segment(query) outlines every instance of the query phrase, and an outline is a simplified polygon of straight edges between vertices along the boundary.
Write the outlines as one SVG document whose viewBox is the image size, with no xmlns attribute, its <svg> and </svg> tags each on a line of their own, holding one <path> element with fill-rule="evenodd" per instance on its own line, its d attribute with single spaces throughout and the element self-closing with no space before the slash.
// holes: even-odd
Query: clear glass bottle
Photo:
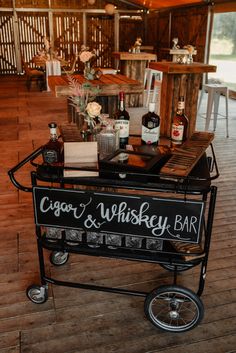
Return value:
<svg viewBox="0 0 236 353">
<path fill-rule="evenodd" d="M 149 103 L 149 112 L 142 116 L 142 129 L 141 138 L 142 144 L 154 145 L 158 145 L 159 138 L 160 134 L 160 118 L 155 112 L 155 103 Z"/>
<path fill-rule="evenodd" d="M 171 140 L 172 146 L 179 146 L 187 139 L 188 119 L 186 115 L 185 114 L 185 105 L 184 98 L 182 95 L 180 98 L 179 96 L 178 107 L 176 113 L 173 118 L 172 122 L 171 131 Z"/>
<path fill-rule="evenodd" d="M 44 163 L 52 165 L 53 164 L 55 164 L 63 162 L 63 143 L 58 140 L 57 129 L 57 124 L 54 122 L 48 124 L 50 131 L 50 139 L 43 149 L 43 154 L 42 152 Z"/>
<path fill-rule="evenodd" d="M 99 134 L 97 135 L 98 151 L 98 157 L 100 160 L 105 158 L 116 151 L 119 147 L 119 130 L 115 130 L 111 124 L 109 124 L 101 130 Z"/>
<path fill-rule="evenodd" d="M 120 131 L 119 132 L 119 144 L 120 148 L 125 148 L 128 143 L 129 135 L 129 128 L 130 118 L 129 113 L 125 110 L 124 97 L 124 92 L 120 92 L 119 95 L 119 108 L 115 114 L 114 116 L 115 122 L 115 129 Z"/>
</svg>

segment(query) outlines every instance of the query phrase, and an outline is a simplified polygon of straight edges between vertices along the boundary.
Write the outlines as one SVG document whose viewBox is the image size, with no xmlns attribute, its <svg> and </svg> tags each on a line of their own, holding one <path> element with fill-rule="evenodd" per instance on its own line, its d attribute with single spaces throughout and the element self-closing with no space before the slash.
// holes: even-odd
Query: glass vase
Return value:
<svg viewBox="0 0 236 353">
<path fill-rule="evenodd" d="M 93 70 L 92 70 L 90 61 L 88 61 L 84 63 L 84 77 L 89 80 L 93 80 L 94 79 L 94 75 Z"/>
</svg>

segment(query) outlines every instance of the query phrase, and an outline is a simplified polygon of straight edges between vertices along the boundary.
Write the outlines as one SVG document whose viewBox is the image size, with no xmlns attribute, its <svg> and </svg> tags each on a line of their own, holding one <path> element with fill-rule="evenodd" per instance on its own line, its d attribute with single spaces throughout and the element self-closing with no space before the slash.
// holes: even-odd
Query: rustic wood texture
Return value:
<svg viewBox="0 0 236 353">
<path fill-rule="evenodd" d="M 195 58 L 196 62 L 204 62 L 204 56 L 206 43 L 207 23 L 208 7 L 204 5 L 200 6 L 192 7 L 187 6 L 179 8 L 177 7 L 163 10 L 156 14 L 156 22 L 155 22 L 152 13 L 147 18 L 147 24 L 148 28 L 153 27 L 153 22 L 155 23 L 156 31 L 147 31 L 146 41 L 150 43 L 150 40 L 157 45 L 157 55 L 159 61 L 164 60 L 172 61 L 172 58 L 169 53 L 170 48 L 173 46 L 173 38 L 177 37 L 179 41 L 178 43 L 181 48 L 186 45 L 190 44 L 197 48 L 197 54 Z"/>
<path fill-rule="evenodd" d="M 143 91 L 143 84 L 124 75 L 118 74 L 105 74 L 107 75 L 102 75 L 97 79 L 89 81 L 92 85 L 99 88 L 98 99 L 103 108 L 103 113 L 107 113 L 112 116 L 117 108 L 117 97 L 120 91 L 124 91 L 126 95 L 126 102 L 127 106 L 138 106 L 142 105 Z M 71 95 L 71 91 L 68 85 L 68 78 L 64 75 L 62 76 L 48 76 L 48 82 L 49 86 L 52 91 L 56 96 L 56 97 L 69 96 Z M 73 75 L 80 84 L 88 82 L 83 75 Z"/>
<path fill-rule="evenodd" d="M 50 286 L 48 301 L 42 305 L 33 304 L 26 298 L 25 291 L 27 286 L 38 282 L 39 278 L 35 231 L 32 204 L 32 195 L 16 190 L 9 180 L 7 171 L 37 147 L 48 140 L 48 123 L 55 119 L 60 125 L 67 120 L 66 98 L 56 98 L 48 92 L 38 92 L 36 88 L 27 93 L 23 77 L 10 78 L 6 77 L 0 80 L 0 151 L 0 227 L 1 231 L 0 244 L 0 297 L 1 301 L 0 314 L 0 353 L 112 353 L 181 353 L 185 352 L 198 353 L 234 353 L 236 345 L 236 284 L 235 260 L 236 250 L 236 189 L 235 185 L 236 171 L 236 126 L 235 122 L 236 104 L 230 104 L 230 138 L 225 138 L 224 121 L 219 120 L 214 143 L 221 176 L 213 183 L 219 187 L 213 229 L 213 233 L 205 286 L 202 298 L 205 308 L 205 315 L 201 324 L 190 332 L 179 334 L 162 332 L 151 325 L 144 316 L 143 299 L 134 297 L 54 286 Z M 59 275 L 63 278 L 108 285 L 126 286 L 130 289 L 150 290 L 171 281 L 170 273 L 157 265 L 84 256 L 72 255 L 68 263 L 58 268 L 52 266 L 48 260 L 49 254 L 46 250 L 46 267 L 50 274 Z M 178 284 L 195 290 L 198 277 L 198 267 L 178 275 Z M 30 183 L 28 175 L 30 168 L 18 173 L 22 182 Z M 133 121 L 137 123 L 141 119 L 138 112 Z M 204 125 L 200 119 L 199 128 Z"/>
<path fill-rule="evenodd" d="M 181 95 L 185 97 L 185 111 L 189 120 L 188 137 L 191 137 L 195 130 L 197 114 L 197 108 L 198 94 L 200 86 L 202 73 L 207 72 L 216 72 L 216 66 L 199 63 L 195 63 L 187 65 L 178 64 L 171 62 L 150 62 L 149 67 L 163 72 L 163 76 L 161 94 L 161 108 L 160 112 L 161 120 L 161 125 L 160 132 L 162 136 L 170 137 L 171 133 L 171 124 L 173 116 L 176 110 L 178 100 Z"/>
<path fill-rule="evenodd" d="M 126 52 L 133 46 L 135 41 L 137 37 L 141 37 L 143 40 L 145 37 L 145 26 L 144 15 L 143 13 L 139 13 L 140 20 L 135 20 L 131 18 L 121 18 L 119 22 L 119 50 L 122 51 L 126 51 Z"/>
<path fill-rule="evenodd" d="M 145 82 L 144 81 L 144 78 L 145 68 L 148 67 L 148 63 L 151 61 L 155 61 L 158 59 L 157 58 L 156 54 L 142 52 L 138 53 L 120 52 L 113 52 L 112 54 L 114 58 L 118 60 L 119 62 L 119 68 L 121 73 L 133 79 L 137 80 L 141 83 Z"/>
<path fill-rule="evenodd" d="M 214 134 L 207 132 L 196 132 L 192 134 L 191 138 L 184 142 L 180 148 L 176 148 L 173 152 L 173 155 L 168 161 L 161 169 L 161 174 L 166 174 L 171 176 L 184 177 L 188 176 L 191 171 L 205 152 L 214 138 Z"/>
</svg>

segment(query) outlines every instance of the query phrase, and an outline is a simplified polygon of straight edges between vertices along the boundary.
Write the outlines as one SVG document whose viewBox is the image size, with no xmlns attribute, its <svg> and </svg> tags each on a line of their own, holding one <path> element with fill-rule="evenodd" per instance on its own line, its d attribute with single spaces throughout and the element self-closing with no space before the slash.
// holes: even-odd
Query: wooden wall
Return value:
<svg viewBox="0 0 236 353">
<path fill-rule="evenodd" d="M 117 49 L 116 43 L 121 43 L 121 49 L 124 42 L 126 50 L 133 44 L 137 36 L 143 37 L 144 33 L 143 28 L 142 14 L 138 16 L 138 20 L 127 18 L 122 18 L 119 22 L 119 16 L 110 16 L 105 13 L 104 8 L 107 2 L 104 0 L 96 0 L 96 9 L 88 4 L 86 0 L 15 0 L 15 12 L 13 8 L 13 0 L 0 0 L 0 74 L 14 74 L 23 72 L 20 57 L 23 56 L 25 60 L 31 67 L 36 66 L 31 59 L 36 55 L 38 50 L 42 49 L 44 44 L 44 37 L 50 38 L 59 55 L 63 57 L 68 61 L 73 60 L 74 54 L 79 51 L 82 44 L 86 44 L 91 49 L 95 49 L 97 54 L 96 66 L 111 67 L 114 65 L 111 53 Z M 126 10 L 129 15 L 137 15 L 137 8 L 136 10 L 122 2 L 122 9 L 120 16 L 124 15 Z M 116 26 L 120 27 L 120 40 L 114 36 Z M 77 70 L 81 68 L 80 62 L 77 62 L 76 68 Z"/>
<path fill-rule="evenodd" d="M 185 45 L 190 44 L 196 47 L 197 51 L 197 55 L 194 59 L 199 62 L 204 62 L 204 58 L 206 39 L 207 27 L 208 7 L 204 4 L 203 6 L 189 7 L 183 7 L 157 13 L 153 13 L 148 16 L 148 22 L 147 41 L 151 42 L 156 42 L 158 60 L 171 60 L 169 53 L 169 49 L 173 46 L 172 40 L 174 37 L 178 37 L 181 49 Z M 155 27 L 155 30 L 150 30 Z"/>
<path fill-rule="evenodd" d="M 15 0 L 16 9 L 13 13 L 13 0 L 0 0 L 0 74 L 14 74 L 22 71 L 17 62 L 17 55 L 23 55 L 28 63 L 33 67 L 32 58 L 42 46 L 44 36 L 52 38 L 55 46 L 58 50 L 60 55 L 64 56 L 66 60 L 72 59 L 74 53 L 79 51 L 81 45 L 85 43 L 91 48 L 95 48 L 98 54 L 97 66 L 110 67 L 114 65 L 111 56 L 112 51 L 117 50 L 117 40 L 120 51 L 127 51 L 139 35 L 143 40 L 143 45 L 153 45 L 159 60 L 171 60 L 169 49 L 173 46 L 172 39 L 178 36 L 180 48 L 190 43 L 197 48 L 197 55 L 194 59 L 200 62 L 204 62 L 204 56 L 206 39 L 208 8 L 206 5 L 176 8 L 158 12 L 151 12 L 147 15 L 140 13 L 140 19 L 118 17 L 119 39 L 115 38 L 115 29 L 117 25 L 115 16 L 107 16 L 104 12 L 105 0 L 96 0 L 96 9 L 84 0 Z M 119 15 L 138 13 L 131 7 L 122 2 L 122 10 Z M 121 5 L 118 0 L 118 10 Z"/>
</svg>

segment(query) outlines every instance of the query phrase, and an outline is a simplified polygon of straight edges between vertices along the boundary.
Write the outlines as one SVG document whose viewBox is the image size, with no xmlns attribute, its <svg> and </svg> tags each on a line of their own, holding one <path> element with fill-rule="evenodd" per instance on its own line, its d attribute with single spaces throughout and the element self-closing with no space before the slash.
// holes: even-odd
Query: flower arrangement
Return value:
<svg viewBox="0 0 236 353">
<path fill-rule="evenodd" d="M 72 104 L 75 108 L 77 113 L 79 113 L 80 118 L 83 118 L 83 122 L 87 122 L 88 128 L 93 129 L 97 123 L 97 119 L 100 123 L 101 119 L 100 116 L 102 107 L 98 103 L 94 101 L 99 91 L 99 88 L 92 85 L 88 82 L 81 84 L 77 81 L 77 79 L 67 73 L 67 76 Z M 83 125 L 82 123 L 78 123 L 79 126 Z"/>
<path fill-rule="evenodd" d="M 81 52 L 80 50 L 79 57 L 80 61 L 84 63 L 85 68 L 84 69 L 84 74 L 85 78 L 89 79 L 94 79 L 94 77 L 96 73 L 95 69 L 91 68 L 91 62 L 96 58 L 96 54 L 95 50 L 89 51 L 89 48 L 84 45 L 81 46 Z"/>
</svg>

